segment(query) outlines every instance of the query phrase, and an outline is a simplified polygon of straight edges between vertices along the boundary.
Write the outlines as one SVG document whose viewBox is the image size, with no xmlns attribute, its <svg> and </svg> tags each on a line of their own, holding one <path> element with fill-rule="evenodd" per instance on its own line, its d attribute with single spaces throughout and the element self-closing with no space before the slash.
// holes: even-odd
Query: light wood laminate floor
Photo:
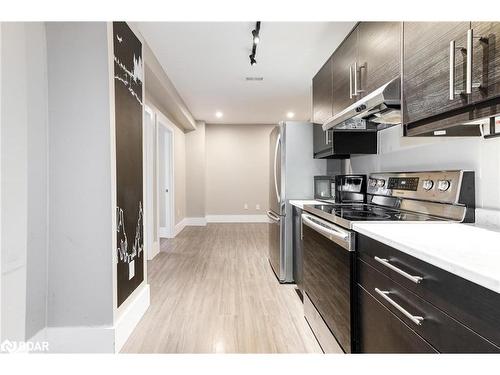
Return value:
<svg viewBox="0 0 500 375">
<path fill-rule="evenodd" d="M 151 288 L 151 305 L 123 348 L 122 352 L 133 353 L 295 353 L 322 352 L 303 316 L 302 305 L 292 286 L 279 284 L 269 265 L 267 257 L 267 224 L 210 224 L 205 227 L 186 227 L 175 239 L 162 241 L 160 254 L 148 263 L 148 278 Z"/>
</svg>

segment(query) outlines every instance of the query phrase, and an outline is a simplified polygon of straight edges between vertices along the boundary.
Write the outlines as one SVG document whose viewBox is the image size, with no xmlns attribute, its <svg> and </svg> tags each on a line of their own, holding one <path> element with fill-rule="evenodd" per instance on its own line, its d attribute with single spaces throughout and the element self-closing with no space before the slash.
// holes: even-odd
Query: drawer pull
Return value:
<svg viewBox="0 0 500 375">
<path fill-rule="evenodd" d="M 391 264 L 388 259 L 380 258 L 374 255 L 374 259 L 378 262 L 392 270 L 410 280 L 415 283 L 420 283 L 423 279 L 423 277 L 419 276 L 410 275 L 410 274 Z"/>
<path fill-rule="evenodd" d="M 388 302 L 399 311 L 414 323 L 417 325 L 421 325 L 424 319 L 423 317 L 419 316 L 415 316 L 410 313 L 405 309 L 393 300 L 388 296 L 391 293 L 388 291 L 383 291 L 377 288 L 375 288 L 375 292 Z"/>
</svg>

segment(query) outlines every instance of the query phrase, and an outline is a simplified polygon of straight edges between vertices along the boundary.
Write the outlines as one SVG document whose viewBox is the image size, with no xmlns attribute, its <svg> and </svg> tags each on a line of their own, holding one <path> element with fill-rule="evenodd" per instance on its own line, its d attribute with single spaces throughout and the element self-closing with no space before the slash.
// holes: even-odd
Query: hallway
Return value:
<svg viewBox="0 0 500 375">
<path fill-rule="evenodd" d="M 291 353 L 322 352 L 303 316 L 302 306 L 293 285 L 280 285 L 273 274 L 267 259 L 267 224 L 210 224 L 206 227 L 187 227 L 174 239 L 162 240 L 162 250 L 153 261 L 148 262 L 148 278 L 151 288 L 151 306 L 126 343 L 122 351 L 128 353 Z"/>
</svg>

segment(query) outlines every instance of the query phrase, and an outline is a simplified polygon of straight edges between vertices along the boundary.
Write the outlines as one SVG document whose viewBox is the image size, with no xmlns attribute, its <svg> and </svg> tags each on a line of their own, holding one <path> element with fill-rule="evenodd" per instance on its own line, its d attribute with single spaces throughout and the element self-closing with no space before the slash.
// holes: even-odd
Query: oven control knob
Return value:
<svg viewBox="0 0 500 375">
<path fill-rule="evenodd" d="M 432 189 L 432 188 L 434 184 L 432 180 L 427 180 L 429 179 L 425 180 L 424 180 L 422 185 L 423 189 L 427 191 Z"/>
<path fill-rule="evenodd" d="M 380 187 L 381 188 L 385 186 L 385 180 L 383 179 L 378 179 L 377 182 L 377 187 Z"/>
<path fill-rule="evenodd" d="M 377 180 L 375 179 L 370 178 L 369 181 L 369 186 L 372 187 L 376 187 L 377 183 Z"/>
<path fill-rule="evenodd" d="M 448 190 L 450 186 L 450 181 L 446 180 L 439 180 L 437 183 L 437 188 L 438 190 L 443 192 Z"/>
</svg>

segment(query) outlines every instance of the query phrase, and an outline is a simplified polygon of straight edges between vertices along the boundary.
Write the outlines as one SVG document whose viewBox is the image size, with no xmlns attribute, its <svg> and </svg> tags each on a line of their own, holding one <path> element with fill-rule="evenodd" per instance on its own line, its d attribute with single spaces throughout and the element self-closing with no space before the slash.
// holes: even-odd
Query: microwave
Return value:
<svg viewBox="0 0 500 375">
<path fill-rule="evenodd" d="M 366 194 L 367 184 L 366 175 L 356 175 L 353 174 L 349 175 L 323 176 L 314 176 L 314 199 L 318 200 L 327 201 L 338 203 L 366 203 Z"/>
<path fill-rule="evenodd" d="M 335 183 L 335 176 L 314 176 L 314 199 L 321 200 L 328 200 L 335 201 L 335 190 L 336 192 Z"/>
</svg>

